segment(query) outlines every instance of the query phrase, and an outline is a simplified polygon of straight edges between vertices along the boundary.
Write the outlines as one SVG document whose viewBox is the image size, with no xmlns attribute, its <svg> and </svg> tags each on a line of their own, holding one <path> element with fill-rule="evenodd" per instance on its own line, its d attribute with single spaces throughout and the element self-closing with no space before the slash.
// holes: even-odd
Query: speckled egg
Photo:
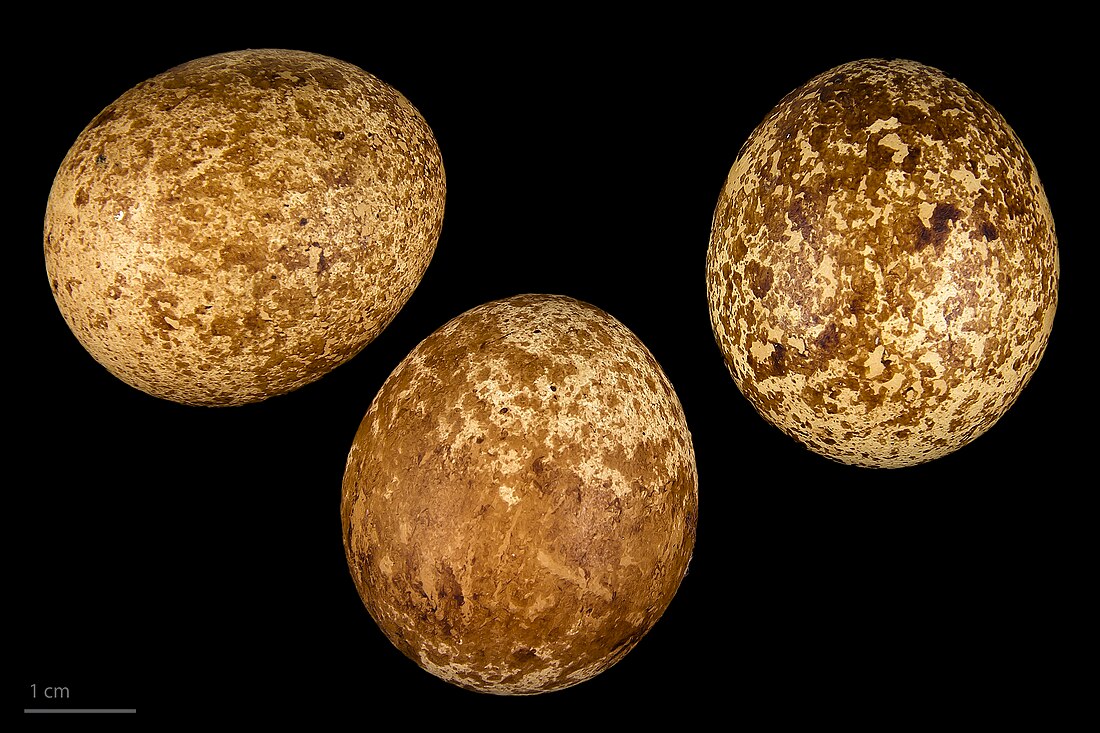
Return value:
<svg viewBox="0 0 1100 733">
<path fill-rule="evenodd" d="M 1057 305 L 1059 258 L 1051 210 L 1032 159 L 1003 117 L 969 87 L 933 68 L 908 60 L 864 59 L 832 68 L 786 96 L 751 134 L 734 162 L 715 209 L 707 260 L 707 292 L 713 333 L 738 388 L 764 418 L 815 452 L 842 463 L 872 467 L 903 467 L 946 456 L 983 434 L 1009 410 L 1038 367 L 1047 345 Z"/>
<path fill-rule="evenodd" d="M 60 165 L 49 196 L 44 227 L 45 260 L 50 284 L 64 320 L 89 353 L 119 379 L 152 395 L 185 404 L 218 406 L 256 402 L 307 385 L 356 355 L 386 327 L 406 303 L 428 267 L 440 235 L 446 187 L 440 151 L 426 119 L 398 91 L 356 66 L 326 56 L 293 50 L 265 49 L 225 53 L 193 60 L 135 86 L 109 105 L 82 131 Z"/>
<path fill-rule="evenodd" d="M 483 304 L 455 318 L 418 345 L 383 384 L 356 433 L 347 461 L 341 511 L 345 551 L 354 583 L 371 617 L 394 645 L 428 672 L 465 689 L 504 695 L 528 695 L 563 689 L 601 674 L 628 653 L 661 617 L 681 585 L 694 547 L 697 510 L 697 474 L 691 437 L 674 388 L 647 348 L 622 323 L 595 306 L 559 295 L 523 295 Z"/>
</svg>

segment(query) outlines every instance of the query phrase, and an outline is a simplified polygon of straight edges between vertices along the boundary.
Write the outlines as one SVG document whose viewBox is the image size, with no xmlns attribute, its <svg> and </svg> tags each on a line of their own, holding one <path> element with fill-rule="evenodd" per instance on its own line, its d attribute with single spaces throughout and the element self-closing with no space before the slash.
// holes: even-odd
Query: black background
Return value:
<svg viewBox="0 0 1100 733">
<path fill-rule="evenodd" d="M 889 722 L 965 704 L 970 715 L 1057 715 L 1082 689 L 1064 665 L 1079 655 L 1083 497 L 1095 488 L 1082 447 L 1095 404 L 1090 388 L 1085 251 L 1096 244 L 1077 170 L 1095 159 L 1079 93 L 1086 74 L 1069 20 L 1047 29 L 1027 20 L 1003 27 L 948 11 L 878 22 L 873 13 L 848 26 L 786 8 L 752 18 L 740 15 L 439 17 L 425 8 L 382 16 L 317 7 L 300 16 L 269 9 L 238 24 L 178 9 L 154 18 L 97 11 L 84 18 L 43 17 L 25 27 L 25 51 L 9 56 L 6 109 L 10 238 L 7 365 L 9 370 L 9 526 L 14 528 L 16 681 L 28 686 L 67 685 L 74 707 L 138 707 L 139 717 L 341 715 L 369 726 L 375 712 L 396 706 L 423 723 L 454 726 L 471 714 L 491 724 L 602 712 L 621 721 L 669 712 L 684 721 L 715 712 L 729 720 L 813 718 L 843 722 L 876 709 Z M 1063 270 L 1060 306 L 1046 358 L 1015 406 L 990 432 L 951 456 L 919 467 L 888 471 L 848 468 L 809 453 L 758 418 L 731 381 L 710 331 L 703 276 L 710 221 L 719 190 L 743 140 L 783 94 L 834 65 L 866 56 L 911 57 L 955 75 L 991 102 L 1018 132 L 1039 168 L 1058 226 Z M 403 356 L 443 322 L 484 301 L 525 292 L 561 293 L 589 301 L 620 319 L 647 344 L 676 386 L 695 439 L 701 501 L 696 552 L 679 594 L 654 630 L 617 667 L 573 689 L 532 698 L 501 698 L 462 691 L 427 675 L 390 646 L 364 611 L 345 565 L 339 525 L 340 482 L 351 437 L 378 388 Z M 114 379 L 81 349 L 53 304 L 41 256 L 42 217 L 54 172 L 83 125 L 130 86 L 193 57 L 250 47 L 298 47 L 358 64 L 403 92 L 429 121 L 441 146 L 448 179 L 447 213 L 435 257 L 418 290 L 391 326 L 358 357 L 313 385 L 254 406 L 217 409 L 183 407 L 149 397 Z"/>
</svg>

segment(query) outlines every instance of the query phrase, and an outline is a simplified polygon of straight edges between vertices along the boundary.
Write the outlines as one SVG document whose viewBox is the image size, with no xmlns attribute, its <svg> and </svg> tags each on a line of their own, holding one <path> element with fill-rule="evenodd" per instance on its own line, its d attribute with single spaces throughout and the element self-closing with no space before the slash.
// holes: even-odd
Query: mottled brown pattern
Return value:
<svg viewBox="0 0 1100 733">
<path fill-rule="evenodd" d="M 304 386 L 354 356 L 391 322 L 424 275 L 441 232 L 446 183 L 440 152 L 427 122 L 399 92 L 361 69 L 336 59 L 298 51 L 269 49 L 234 52 L 193 60 L 134 87 L 105 109 L 81 133 L 59 167 L 48 202 L 44 230 L 46 265 L 57 303 L 76 337 L 99 362 L 125 382 L 156 396 L 188 404 L 231 405 L 254 402 Z"/>
<path fill-rule="evenodd" d="M 912 61 L 867 59 L 832 68 L 786 96 L 750 136 L 731 169 L 714 214 L 707 264 L 707 288 L 713 331 L 735 382 L 763 417 L 811 449 L 834 460 L 862 466 L 899 467 L 948 455 L 986 431 L 1009 409 L 1034 372 L 1046 348 L 1056 309 L 1059 265 L 1054 221 L 1034 164 L 1007 122 L 973 91 L 939 71 Z"/>
<path fill-rule="evenodd" d="M 536 694 L 575 685 L 607 669 L 636 645 L 663 613 L 682 583 L 694 545 L 697 508 L 697 477 L 690 433 L 674 389 L 649 351 L 623 324 L 591 305 L 561 296 L 525 295 L 485 304 L 455 318 L 421 343 L 395 370 L 371 404 L 351 447 L 344 480 L 341 513 L 349 568 L 366 607 L 388 639 L 424 669 L 458 686 L 496 694 Z"/>
</svg>

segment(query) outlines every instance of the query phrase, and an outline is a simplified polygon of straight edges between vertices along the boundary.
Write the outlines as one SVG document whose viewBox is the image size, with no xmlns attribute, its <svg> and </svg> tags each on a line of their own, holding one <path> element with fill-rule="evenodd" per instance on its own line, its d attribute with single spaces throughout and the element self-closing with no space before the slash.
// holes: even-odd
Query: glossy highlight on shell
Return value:
<svg viewBox="0 0 1100 733">
<path fill-rule="evenodd" d="M 386 380 L 362 421 L 348 455 L 341 510 L 344 544 L 352 579 L 370 615 L 393 644 L 425 670 L 459 687 L 499 695 L 529 695 L 563 689 L 602 673 L 629 652 L 661 617 L 682 583 L 694 546 L 698 500 L 697 475 L 691 437 L 676 393 L 653 356 L 630 330 L 599 308 L 564 296 L 531 294 L 485 303 L 455 318 L 420 343 Z"/>
<path fill-rule="evenodd" d="M 761 416 L 812 450 L 838 462 L 869 467 L 903 467 L 943 457 L 982 435 L 1010 408 L 1037 369 L 1051 334 L 1058 298 L 1059 260 L 1053 216 L 1033 161 L 1006 120 L 974 91 L 938 70 L 910 60 L 864 59 L 832 68 L 786 96 L 750 135 L 733 165 L 715 208 L 707 260 L 707 293 L 713 332 L 734 381 Z"/>
<path fill-rule="evenodd" d="M 115 376 L 148 394 L 185 404 L 223 406 L 255 402 L 308 385 L 357 354 L 387 326 L 406 303 L 428 267 L 441 231 L 446 186 L 440 151 L 428 123 L 402 94 L 366 71 L 334 58 L 296 50 L 260 49 L 217 54 L 187 62 L 137 85 L 109 105 L 82 131 L 59 166 L 48 201 L 44 227 L 45 262 L 53 295 L 68 325 L 86 350 Z"/>
</svg>

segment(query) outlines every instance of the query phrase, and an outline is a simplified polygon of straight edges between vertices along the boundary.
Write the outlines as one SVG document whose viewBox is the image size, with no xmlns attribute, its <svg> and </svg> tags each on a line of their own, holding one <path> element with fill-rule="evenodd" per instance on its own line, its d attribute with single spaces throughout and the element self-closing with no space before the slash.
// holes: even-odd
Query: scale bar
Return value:
<svg viewBox="0 0 1100 733">
<path fill-rule="evenodd" d="M 137 708 L 23 708 L 24 713 L 62 712 L 72 712 L 83 713 L 88 712 L 111 713 L 119 713 L 138 712 Z"/>
</svg>

